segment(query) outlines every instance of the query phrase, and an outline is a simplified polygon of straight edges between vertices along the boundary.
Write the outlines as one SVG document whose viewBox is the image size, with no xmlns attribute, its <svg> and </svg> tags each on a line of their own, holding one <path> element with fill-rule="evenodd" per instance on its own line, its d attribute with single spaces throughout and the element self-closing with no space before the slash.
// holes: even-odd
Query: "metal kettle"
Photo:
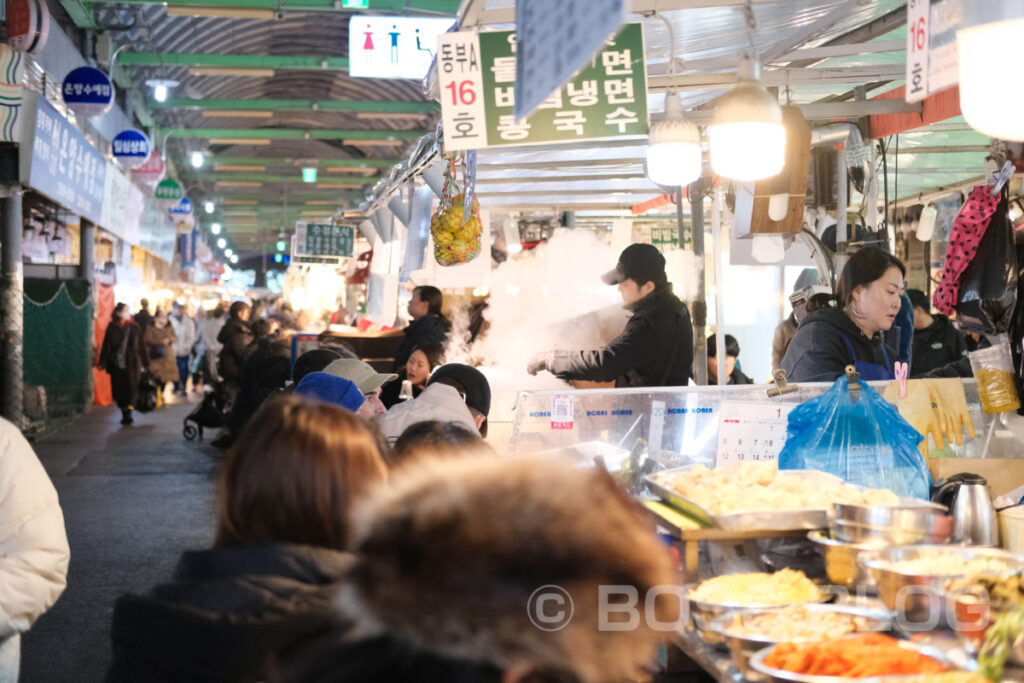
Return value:
<svg viewBox="0 0 1024 683">
<path fill-rule="evenodd" d="M 938 482 L 932 490 L 932 500 L 947 507 L 954 520 L 954 541 L 979 546 L 998 546 L 999 536 L 997 518 L 986 480 L 981 476 L 970 473 L 960 473 Z"/>
</svg>

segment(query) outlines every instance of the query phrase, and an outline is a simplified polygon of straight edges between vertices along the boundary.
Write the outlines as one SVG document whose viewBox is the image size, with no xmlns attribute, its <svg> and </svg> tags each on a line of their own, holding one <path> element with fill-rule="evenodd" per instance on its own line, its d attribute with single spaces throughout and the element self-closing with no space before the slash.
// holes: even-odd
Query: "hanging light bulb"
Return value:
<svg viewBox="0 0 1024 683">
<path fill-rule="evenodd" d="M 227 247 L 224 251 L 225 256 L 227 257 L 231 257 L 234 253 L 232 249 Z"/>
<path fill-rule="evenodd" d="M 206 201 L 204 207 L 205 205 L 205 210 L 207 214 L 212 214 L 215 210 L 215 204 L 211 201 Z"/>
<path fill-rule="evenodd" d="M 239 257 L 236 255 L 232 255 L 230 258 L 231 263 L 236 264 L 238 263 Z"/>
<path fill-rule="evenodd" d="M 1024 121 L 1019 114 L 1024 103 L 1024 91 L 1007 82 L 1005 73 L 997 65 L 1015 63 L 1017 58 L 1017 42 L 1024 31 L 1024 4 L 1018 0 L 987 0 L 983 2 L 963 2 L 963 21 L 956 35 L 959 78 L 960 107 L 967 123 L 977 131 L 994 138 L 1017 141 L 1024 141 Z"/>
<path fill-rule="evenodd" d="M 193 151 L 191 154 L 191 165 L 195 168 L 201 168 L 203 164 L 204 160 L 202 152 L 197 151 Z"/>
<path fill-rule="evenodd" d="M 741 181 L 753 181 L 777 175 L 784 166 L 786 137 L 781 108 L 776 99 L 767 92 L 759 80 L 759 66 L 757 62 L 746 57 L 741 60 L 738 71 L 739 81 L 731 91 L 722 97 L 716 109 L 713 123 L 709 128 L 711 166 L 719 175 Z"/>
<path fill-rule="evenodd" d="M 701 176 L 702 154 L 699 131 L 696 125 L 684 117 L 680 97 L 674 93 L 666 94 L 664 117 L 651 125 L 646 153 L 646 174 L 656 184 L 671 187 L 687 186 Z"/>
<path fill-rule="evenodd" d="M 167 98 L 168 94 L 168 89 L 166 85 L 161 84 L 154 87 L 154 99 L 158 102 L 165 102 Z"/>
<path fill-rule="evenodd" d="M 218 235 L 221 231 L 221 223 L 211 223 L 210 230 L 213 235 Z"/>
<path fill-rule="evenodd" d="M 223 249 L 226 247 L 227 243 L 225 238 L 219 238 L 216 243 L 218 248 Z"/>
</svg>

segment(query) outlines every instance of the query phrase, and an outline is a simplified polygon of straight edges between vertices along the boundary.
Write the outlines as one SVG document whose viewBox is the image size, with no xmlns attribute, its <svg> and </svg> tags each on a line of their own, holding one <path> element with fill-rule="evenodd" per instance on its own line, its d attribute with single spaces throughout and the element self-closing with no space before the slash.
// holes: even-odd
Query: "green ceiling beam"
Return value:
<svg viewBox="0 0 1024 683">
<path fill-rule="evenodd" d="M 98 25 L 96 17 L 93 11 L 88 5 L 88 0 L 61 0 L 60 4 L 65 10 L 78 28 L 96 28 Z"/>
<path fill-rule="evenodd" d="M 116 0 L 117 4 L 160 4 L 171 7 L 213 8 L 218 7 L 237 9 L 268 9 L 278 11 L 337 11 L 352 12 L 352 9 L 341 9 L 335 0 Z M 417 12 L 455 16 L 459 8 L 460 0 L 369 0 L 368 11 L 383 10 L 399 12 Z M 101 4 L 111 2 L 111 0 L 81 0 L 87 4 Z"/>
<path fill-rule="evenodd" d="M 178 128 L 170 130 L 160 129 L 160 133 L 166 133 L 167 137 L 194 138 L 272 139 L 363 140 L 384 140 L 417 139 L 426 134 L 427 130 L 349 130 L 327 129 L 297 129 L 275 128 L 252 129 L 218 128 L 197 128 L 187 129 Z"/>
<path fill-rule="evenodd" d="M 349 67 L 348 58 L 308 56 L 278 56 L 225 54 L 133 52 L 127 51 L 120 55 L 119 63 L 125 66 L 160 66 L 169 67 L 173 66 L 227 68 L 246 68 L 333 71 L 347 71 Z"/>
<path fill-rule="evenodd" d="M 155 109 L 220 110 L 245 111 L 313 111 L 391 113 L 439 113 L 439 105 L 433 102 L 337 100 L 329 101 L 272 99 L 199 99 L 173 98 L 163 102 L 151 101 L 150 106 Z"/>
<path fill-rule="evenodd" d="M 293 166 L 302 168 L 294 163 L 301 160 L 294 157 L 233 157 L 212 155 L 207 158 L 207 163 L 214 165 L 234 165 Z M 311 156 L 307 160 L 316 160 L 318 168 L 331 167 L 370 168 L 389 168 L 403 160 L 399 158 L 384 159 L 326 158 Z"/>
</svg>

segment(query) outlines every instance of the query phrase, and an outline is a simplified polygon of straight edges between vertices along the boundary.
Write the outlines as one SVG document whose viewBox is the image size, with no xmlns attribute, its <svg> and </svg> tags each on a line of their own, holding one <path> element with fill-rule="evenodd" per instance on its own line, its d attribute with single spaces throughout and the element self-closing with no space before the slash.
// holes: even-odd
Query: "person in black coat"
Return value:
<svg viewBox="0 0 1024 683">
<path fill-rule="evenodd" d="M 632 244 L 623 251 L 615 269 L 601 277 L 606 284 L 617 284 L 626 308 L 633 313 L 622 333 L 601 350 L 549 351 L 535 355 L 526 367 L 532 376 L 545 369 L 563 380 L 615 381 L 617 386 L 685 386 L 689 381 L 693 359 L 693 333 L 689 314 L 685 305 L 673 294 L 665 272 L 665 258 L 658 249 L 649 244 Z"/>
<path fill-rule="evenodd" d="M 907 293 L 913 305 L 914 311 L 914 325 L 912 362 L 909 375 L 914 378 L 926 376 L 944 367 L 967 358 L 968 350 L 966 336 L 955 327 L 948 317 L 940 314 L 932 314 L 927 295 L 920 290 L 910 289 Z M 969 364 L 960 363 L 968 373 L 960 376 L 968 377 L 972 376 Z"/>
<path fill-rule="evenodd" d="M 124 594 L 115 603 L 111 633 L 114 658 L 106 677 L 108 683 L 148 682 L 251 683 L 271 679 L 286 650 L 338 627 L 335 606 L 338 581 L 354 561 L 345 550 L 350 541 L 350 511 L 371 487 L 382 484 L 388 476 L 374 437 L 359 418 L 334 405 L 289 396 L 274 399 L 262 407 L 226 458 L 220 479 L 216 540 L 212 549 L 183 553 L 171 580 L 145 595 Z"/>
<path fill-rule="evenodd" d="M 117 303 L 105 333 L 97 366 L 106 371 L 111 377 L 111 382 L 113 398 L 122 412 L 122 425 L 133 425 L 133 410 L 138 398 L 138 391 L 143 371 L 149 364 L 149 357 L 143 341 L 143 333 L 138 324 L 133 322 L 129 307 L 124 303 Z"/>
<path fill-rule="evenodd" d="M 153 317 L 149 310 L 149 300 L 143 297 L 140 301 L 140 310 L 135 314 L 134 319 L 135 323 L 139 326 L 140 330 L 144 333 L 147 326 L 152 323 Z"/>
<path fill-rule="evenodd" d="M 405 337 L 395 356 L 393 371 L 397 372 L 403 369 L 414 348 L 426 346 L 435 346 L 443 348 L 447 340 L 451 325 L 442 312 L 443 297 L 439 289 L 431 286 L 419 286 L 414 289 L 407 309 L 413 321 L 405 329 Z"/>
<path fill-rule="evenodd" d="M 728 377 L 726 384 L 752 384 L 752 380 L 736 367 L 740 350 L 737 340 L 731 335 L 725 334 L 726 369 Z M 714 334 L 707 338 L 708 383 L 713 385 L 718 383 L 717 335 Z"/>
<path fill-rule="evenodd" d="M 840 276 L 837 288 L 837 306 L 814 311 L 803 320 L 787 350 L 781 366 L 786 371 L 787 379 L 794 382 L 832 382 L 842 375 L 847 365 L 854 365 L 864 381 L 894 379 L 894 363 L 900 359 L 896 350 L 886 345 L 882 334 L 893 325 L 901 307 L 905 268 L 899 260 L 883 250 L 866 246 L 849 259 Z"/>
<path fill-rule="evenodd" d="M 217 341 L 223 345 L 219 357 L 218 370 L 221 376 L 230 386 L 237 387 L 248 347 L 254 341 L 254 336 L 248 322 L 251 311 L 250 306 L 243 301 L 235 301 L 231 306 L 229 312 L 230 316 L 218 335 Z"/>
</svg>

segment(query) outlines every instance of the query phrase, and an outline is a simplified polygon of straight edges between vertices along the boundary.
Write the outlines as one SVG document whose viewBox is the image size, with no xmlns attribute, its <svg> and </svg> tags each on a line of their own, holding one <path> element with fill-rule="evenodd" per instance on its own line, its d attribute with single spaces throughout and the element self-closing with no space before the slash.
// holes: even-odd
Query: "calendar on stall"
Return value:
<svg viewBox="0 0 1024 683">
<path fill-rule="evenodd" d="M 785 443 L 788 417 L 789 413 L 797 404 L 768 403 L 732 401 L 723 401 L 719 408 L 719 426 L 716 459 L 716 467 L 732 462 L 755 462 L 776 461 Z"/>
</svg>

